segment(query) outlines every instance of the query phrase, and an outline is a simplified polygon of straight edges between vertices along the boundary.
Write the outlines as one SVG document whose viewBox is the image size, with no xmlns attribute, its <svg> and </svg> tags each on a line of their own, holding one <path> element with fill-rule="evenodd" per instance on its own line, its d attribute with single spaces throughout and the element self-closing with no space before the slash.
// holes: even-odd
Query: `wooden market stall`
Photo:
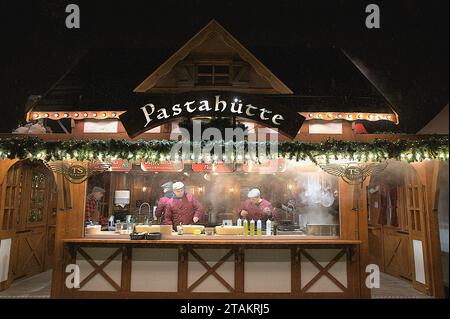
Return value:
<svg viewBox="0 0 450 319">
<path fill-rule="evenodd" d="M 289 52 L 262 50 L 256 57 L 214 20 L 164 61 L 157 61 L 156 50 L 96 50 L 87 54 L 45 94 L 28 104 L 27 115 L 28 126 L 0 137 L 0 271 L 0 289 L 6 289 L 16 278 L 32 275 L 53 266 L 52 298 L 265 298 L 370 298 L 366 280 L 371 263 L 381 270 L 411 280 L 415 288 L 436 297 L 443 296 L 439 236 L 436 214 L 440 164 L 448 159 L 448 137 L 367 133 L 366 124 L 385 129 L 398 123 L 400 119 L 392 106 L 353 65 L 346 55 L 336 50 Z M 278 142 L 278 151 L 271 157 L 254 159 L 247 149 L 242 157 L 182 158 L 168 157 L 181 131 L 195 133 L 193 119 L 199 119 L 205 127 L 216 127 L 221 134 L 228 127 L 244 127 L 256 137 Z M 154 215 L 153 208 L 162 195 L 161 185 L 168 181 L 183 181 L 187 191 L 201 202 L 206 213 L 197 223 L 206 227 L 203 234 L 185 234 L 160 228 L 161 239 L 133 240 L 125 230 L 121 233 L 117 226 L 131 215 L 135 224 L 162 223 Z M 276 234 L 247 236 L 208 234 L 208 228 L 230 222 L 235 225 L 240 215 L 240 203 L 255 186 L 272 202 Z M 86 212 L 95 189 L 103 189 L 103 196 L 96 201 L 101 231 L 88 235 Z M 273 61 L 269 68 L 262 61 Z M 388 184 L 388 176 L 397 177 Z"/>
</svg>

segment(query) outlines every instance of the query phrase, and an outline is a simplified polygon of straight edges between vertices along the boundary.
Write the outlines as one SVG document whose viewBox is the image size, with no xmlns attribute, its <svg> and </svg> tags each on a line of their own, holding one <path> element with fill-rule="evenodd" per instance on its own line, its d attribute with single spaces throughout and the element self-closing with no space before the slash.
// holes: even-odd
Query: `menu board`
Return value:
<svg viewBox="0 0 450 319">
<path fill-rule="evenodd" d="M 233 163 L 226 163 L 220 162 L 222 163 L 208 163 L 210 164 L 202 163 L 194 163 L 192 164 L 192 168 L 194 172 L 199 172 L 220 173 L 231 173 L 235 171 L 235 164 Z"/>
<path fill-rule="evenodd" d="M 125 160 L 120 159 L 117 159 L 113 160 L 101 161 L 95 160 L 90 162 L 90 169 L 94 171 L 105 171 L 105 167 L 105 165 L 109 166 L 109 167 L 106 171 L 119 172 L 129 172 L 132 168 L 132 162 Z"/>
<path fill-rule="evenodd" d="M 143 171 L 158 172 L 180 172 L 182 171 L 184 167 L 184 163 L 181 161 L 177 162 L 169 161 L 161 161 L 158 163 L 149 163 L 141 162 L 141 168 Z"/>
<path fill-rule="evenodd" d="M 244 172 L 253 173 L 257 173 L 266 174 L 283 172 L 286 170 L 287 164 L 286 160 L 284 159 L 275 159 L 273 160 L 263 160 L 258 163 L 250 162 L 243 164 L 242 168 Z"/>
</svg>

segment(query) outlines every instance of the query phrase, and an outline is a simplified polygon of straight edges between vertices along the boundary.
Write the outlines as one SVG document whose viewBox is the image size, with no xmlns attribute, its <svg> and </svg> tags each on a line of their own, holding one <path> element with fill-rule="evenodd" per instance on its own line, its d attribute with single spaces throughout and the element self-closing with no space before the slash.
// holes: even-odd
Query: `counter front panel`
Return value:
<svg viewBox="0 0 450 319">
<path fill-rule="evenodd" d="M 55 292 L 55 297 L 72 298 L 94 297 L 117 298 L 310 298 L 355 298 L 359 297 L 357 263 L 359 251 L 359 241 L 329 240 L 295 240 L 291 239 L 265 240 L 233 240 L 235 241 L 188 239 L 180 240 L 136 241 L 121 239 L 112 239 L 83 238 L 64 240 L 64 256 L 63 269 L 75 269 L 67 266 L 73 264 L 80 274 L 78 286 L 74 284 L 72 272 L 64 272 L 64 280 Z"/>
</svg>

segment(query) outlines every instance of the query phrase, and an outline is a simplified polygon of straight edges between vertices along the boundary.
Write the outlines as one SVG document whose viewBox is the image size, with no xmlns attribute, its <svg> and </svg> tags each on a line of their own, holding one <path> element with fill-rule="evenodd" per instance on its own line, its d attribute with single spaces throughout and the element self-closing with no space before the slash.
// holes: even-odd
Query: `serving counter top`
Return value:
<svg viewBox="0 0 450 319">
<path fill-rule="evenodd" d="M 74 238 L 62 239 L 66 243 L 75 243 L 110 244 L 134 244 L 138 245 L 142 244 L 149 245 L 171 244 L 176 245 L 182 244 L 209 245 L 272 245 L 337 245 L 356 245 L 362 242 L 359 240 L 344 240 L 336 237 L 326 236 L 288 235 L 266 236 L 248 236 L 226 235 L 163 235 L 161 239 L 157 240 L 131 240 L 128 235 L 93 235 L 82 238 Z"/>
</svg>

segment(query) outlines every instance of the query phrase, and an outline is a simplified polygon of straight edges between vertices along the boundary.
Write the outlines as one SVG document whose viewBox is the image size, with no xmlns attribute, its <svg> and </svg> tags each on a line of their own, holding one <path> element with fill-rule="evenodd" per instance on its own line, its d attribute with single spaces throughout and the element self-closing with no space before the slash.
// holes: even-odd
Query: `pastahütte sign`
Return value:
<svg viewBox="0 0 450 319">
<path fill-rule="evenodd" d="M 247 95 L 232 93 L 213 93 L 197 92 L 199 93 L 167 95 L 149 98 L 147 102 L 138 107 L 132 108 L 120 115 L 120 119 L 126 130 L 128 135 L 132 138 L 146 131 L 179 118 L 192 118 L 200 116 L 225 117 L 231 117 L 244 118 L 269 128 L 276 129 L 281 133 L 293 139 L 297 134 L 305 118 L 297 112 L 288 109 L 277 102 L 269 99 L 258 96 Z"/>
</svg>

